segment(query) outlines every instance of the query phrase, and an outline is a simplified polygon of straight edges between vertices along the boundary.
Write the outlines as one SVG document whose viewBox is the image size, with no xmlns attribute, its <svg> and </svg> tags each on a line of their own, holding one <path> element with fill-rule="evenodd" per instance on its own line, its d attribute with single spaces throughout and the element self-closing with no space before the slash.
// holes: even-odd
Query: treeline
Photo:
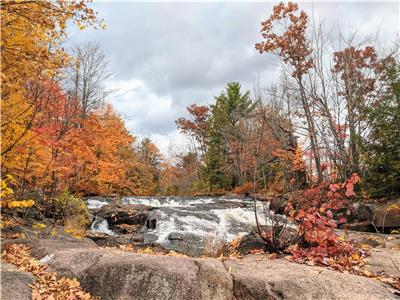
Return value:
<svg viewBox="0 0 400 300">
<path fill-rule="evenodd" d="M 291 191 L 328 180 L 344 182 L 354 173 L 359 174 L 365 191 L 377 197 L 400 194 L 400 71 L 397 42 L 389 49 L 379 49 L 371 39 L 359 39 L 356 34 L 347 39 L 331 30 L 326 30 L 322 24 L 310 24 L 306 13 L 292 3 L 276 5 L 271 16 L 261 23 L 261 41 L 254 46 L 259 52 L 278 56 L 282 63 L 282 73 L 278 82 L 273 86 L 262 88 L 262 83 L 256 81 L 254 92 L 244 91 L 238 82 L 230 82 L 210 105 L 192 105 L 187 107 L 190 117 L 176 120 L 177 127 L 192 140 L 187 150 L 165 160 L 150 139 L 138 140 L 128 132 L 121 118 L 106 101 L 109 94 L 105 84 L 109 76 L 106 59 L 98 45 L 91 43 L 75 47 L 68 54 L 61 45 L 67 36 L 66 26 L 69 21 L 83 29 L 89 26 L 100 28 L 105 25 L 83 1 L 31 1 L 25 2 L 6 0 L 1 3 L 2 44 L 1 49 L 2 86 L 1 97 L 1 176 L 11 175 L 15 178 L 13 188 L 18 196 L 36 191 L 51 196 L 65 190 L 82 194 L 185 194 L 265 191 L 280 192 Z"/>
<path fill-rule="evenodd" d="M 280 192 L 289 191 L 326 180 L 343 182 L 355 172 L 361 176 L 364 190 L 376 197 L 398 195 L 400 191 L 400 71 L 397 42 L 391 49 L 378 49 L 371 39 L 360 40 L 356 34 L 345 40 L 340 33 L 336 36 L 322 24 L 309 24 L 307 13 L 299 10 L 296 3 L 275 5 L 272 15 L 261 23 L 262 40 L 254 46 L 259 52 L 279 56 L 282 62 L 282 73 L 278 83 L 262 90 L 257 82 L 254 95 L 241 91 L 239 83 L 229 83 L 224 92 L 216 98 L 215 104 L 206 106 L 193 105 L 188 108 L 191 118 L 177 120 L 178 128 L 192 139 L 190 152 L 184 159 L 192 158 L 191 168 L 196 169 L 190 183 L 184 186 L 176 179 L 176 188 L 190 190 L 199 189 L 221 191 L 234 189 L 245 190 L 261 189 Z M 187 172 L 182 162 L 176 172 Z"/>
<path fill-rule="evenodd" d="M 82 29 L 88 26 L 103 27 L 103 22 L 97 19 L 95 12 L 86 5 L 85 1 L 2 1 L 1 6 L 2 43 L 1 48 L 2 85 L 1 98 L 1 166 L 2 178 L 11 175 L 15 197 L 21 197 L 34 192 L 52 197 L 66 190 L 84 195 L 133 194 L 156 194 L 159 190 L 159 167 L 161 156 L 155 145 L 148 139 L 138 140 L 128 132 L 122 119 L 105 101 L 109 93 L 106 88 L 105 83 L 109 76 L 106 59 L 99 46 L 93 43 L 75 47 L 69 54 L 61 46 L 67 35 L 66 28 L 67 22 L 72 21 Z"/>
</svg>

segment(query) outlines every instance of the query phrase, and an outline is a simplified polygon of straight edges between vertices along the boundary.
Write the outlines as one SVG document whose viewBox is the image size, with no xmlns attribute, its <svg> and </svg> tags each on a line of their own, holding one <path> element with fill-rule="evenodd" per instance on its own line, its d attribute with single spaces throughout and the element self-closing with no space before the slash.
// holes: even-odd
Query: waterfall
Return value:
<svg viewBox="0 0 400 300">
<path fill-rule="evenodd" d="M 90 229 L 95 232 L 105 233 L 106 234 L 111 235 L 115 235 L 113 231 L 109 229 L 108 222 L 103 218 L 96 216 L 94 220 L 91 225 Z"/>
</svg>

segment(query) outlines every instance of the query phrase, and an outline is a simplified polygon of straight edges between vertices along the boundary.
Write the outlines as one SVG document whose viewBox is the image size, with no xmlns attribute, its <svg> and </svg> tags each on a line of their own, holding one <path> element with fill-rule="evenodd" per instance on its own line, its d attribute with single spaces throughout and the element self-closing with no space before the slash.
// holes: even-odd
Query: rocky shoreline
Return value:
<svg viewBox="0 0 400 300">
<path fill-rule="evenodd" d="M 252 232 L 242 237 L 237 249 L 242 255 L 240 259 L 226 256 L 220 258 L 187 256 L 165 249 L 144 243 L 141 228 L 152 227 L 148 213 L 156 208 L 138 204 L 121 205 L 113 203 L 91 210 L 94 219 L 99 218 L 106 220 L 113 235 L 88 230 L 83 238 L 68 234 L 63 227 L 53 224 L 48 219 L 41 219 L 47 226 L 39 230 L 32 225 L 38 221 L 33 219 L 24 224 L 14 224 L 2 229 L 1 246 L 2 250 L 9 244 L 27 244 L 31 246 L 33 256 L 61 276 L 78 279 L 85 291 L 104 299 L 206 299 L 344 299 L 399 299 L 399 293 L 388 285 L 370 278 L 336 271 L 321 267 L 297 264 L 284 258 L 276 258 L 264 253 L 253 254 L 263 246 Z M 362 267 L 364 271 L 395 277 L 400 277 L 400 234 L 388 235 L 338 230 L 339 235 L 344 239 L 353 241 L 371 248 L 367 263 Z M 31 291 L 28 286 L 34 281 L 32 274 L 20 271 L 14 266 L 2 261 L 1 268 L 2 290 L 1 299 L 31 299 Z M 171 238 L 171 242 L 182 250 L 187 238 L 176 233 Z M 144 252 L 137 249 L 149 246 Z M 233 203 L 222 204 L 229 208 Z M 204 205 L 213 207 L 213 203 Z"/>
<path fill-rule="evenodd" d="M 387 285 L 366 277 L 343 273 L 320 267 L 296 264 L 283 258 L 271 260 L 268 254 L 246 255 L 241 259 L 229 258 L 202 258 L 165 254 L 146 254 L 114 247 L 101 247 L 89 238 L 76 238 L 64 233 L 62 227 L 57 227 L 58 235 L 52 236 L 44 232 L 40 234 L 28 228 L 16 226 L 13 230 L 9 228 L 5 233 L 18 232 L 23 238 L 2 238 L 2 246 L 13 243 L 26 243 L 32 245 L 32 255 L 43 263 L 48 264 L 50 269 L 60 275 L 78 279 L 85 290 L 102 299 L 254 299 L 398 299 L 392 288 Z M 347 238 L 372 245 L 370 262 L 364 267 L 368 270 L 398 276 L 398 270 L 396 266 L 400 265 L 400 235 L 391 235 L 383 249 L 380 239 L 382 236 L 351 232 Z M 2 261 L 2 299 L 30 299 L 30 289 L 21 288 L 16 295 L 12 287 L 17 286 L 25 287 L 32 282 L 32 277 L 27 273 L 18 270 Z"/>
</svg>

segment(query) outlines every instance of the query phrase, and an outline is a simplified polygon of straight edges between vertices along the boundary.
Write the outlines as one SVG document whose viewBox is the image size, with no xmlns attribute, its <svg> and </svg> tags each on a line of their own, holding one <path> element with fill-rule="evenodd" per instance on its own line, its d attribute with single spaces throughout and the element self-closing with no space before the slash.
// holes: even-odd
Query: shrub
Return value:
<svg viewBox="0 0 400 300">
<path fill-rule="evenodd" d="M 234 189 L 234 193 L 240 195 L 248 195 L 252 193 L 254 189 L 254 184 L 251 182 L 247 182 L 242 185 L 237 187 Z"/>
<path fill-rule="evenodd" d="M 335 232 L 337 224 L 346 222 L 346 217 L 350 212 L 351 198 L 355 196 L 354 187 L 360 180 L 357 174 L 353 174 L 347 181 L 341 184 L 332 184 L 326 182 L 319 185 L 291 195 L 284 211 L 288 218 L 269 211 L 265 210 L 272 222 L 272 227 L 258 227 L 260 234 L 265 243 L 267 250 L 274 252 L 288 252 L 293 255 L 293 259 L 300 262 L 309 261 L 320 264 L 330 264 L 334 261 L 340 265 L 350 265 L 358 262 L 361 255 L 360 251 L 352 245 L 341 240 Z M 296 234 L 286 234 L 290 226 L 289 222 L 296 224 Z"/>
<path fill-rule="evenodd" d="M 85 202 L 81 199 L 71 194 L 67 191 L 65 191 L 53 199 L 49 200 L 50 207 L 48 210 L 52 215 L 54 219 L 59 221 L 68 229 L 74 230 L 75 229 L 79 231 L 85 230 L 90 223 L 90 214 Z"/>
</svg>

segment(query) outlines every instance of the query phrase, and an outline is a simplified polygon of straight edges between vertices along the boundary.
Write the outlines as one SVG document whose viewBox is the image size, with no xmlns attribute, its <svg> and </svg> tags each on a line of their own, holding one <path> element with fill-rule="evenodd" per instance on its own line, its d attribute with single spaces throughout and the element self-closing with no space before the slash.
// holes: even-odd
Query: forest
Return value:
<svg viewBox="0 0 400 300">
<path fill-rule="evenodd" d="M 108 91 L 105 84 L 109 74 L 106 57 L 97 43 L 93 43 L 77 46 L 68 53 L 61 47 L 66 35 L 65 25 L 70 19 L 83 29 L 87 26 L 105 27 L 103 20 L 97 20 L 95 12 L 80 3 L 61 8 L 62 13 L 46 3 L 32 7 L 8 1 L 3 4 L 2 67 L 3 80 L 2 99 L 2 175 L 12 176 L 15 194 L 22 198 L 31 192 L 51 196 L 65 190 L 82 195 L 111 195 L 197 194 L 258 191 L 283 193 L 326 181 L 344 181 L 356 172 L 362 179 L 362 190 L 374 197 L 388 197 L 399 194 L 400 166 L 399 68 L 397 43 L 390 49 L 379 49 L 369 39 L 359 41 L 356 35 L 347 40 L 326 36 L 323 24 L 310 30 L 308 16 L 295 6 L 277 6 L 272 15 L 260 25 L 260 42 L 255 44 L 255 49 L 264 55 L 276 55 L 282 59 L 283 67 L 279 84 L 265 88 L 257 81 L 253 93 L 243 90 L 239 82 L 231 82 L 207 105 L 194 104 L 187 107 L 190 117 L 176 119 L 176 125 L 191 141 L 188 149 L 165 159 L 150 138 L 139 140 L 125 129 L 124 121 L 107 101 Z"/>
<path fill-rule="evenodd" d="M 240 82 L 233 80 L 213 99 L 207 99 L 208 104 L 196 103 L 186 106 L 187 113 L 175 121 L 176 128 L 187 138 L 186 148 L 170 155 L 164 155 L 150 138 L 136 136 L 127 129 L 124 118 L 112 105 L 109 98 L 112 93 L 107 84 L 111 74 L 107 57 L 99 44 L 92 42 L 65 48 L 69 28 L 107 30 L 106 21 L 100 18 L 85 0 L 63 1 L 31 1 L 5 0 L 1 3 L 1 188 L 2 229 L 19 218 L 25 220 L 35 207 L 55 223 L 66 227 L 72 235 L 82 238 L 91 222 L 89 212 L 81 198 L 92 196 L 213 196 L 238 195 L 252 199 L 256 211 L 256 200 L 269 201 L 270 211 L 262 212 L 273 221 L 270 228 L 263 227 L 255 214 L 257 231 L 266 251 L 275 255 L 288 254 L 296 262 L 320 266 L 377 279 L 400 289 L 400 278 L 361 272 L 358 265 L 366 255 L 364 247 L 340 239 L 335 230 L 356 218 L 352 216 L 354 203 L 391 203 L 400 198 L 400 66 L 398 40 L 389 47 L 383 47 L 373 38 L 352 34 L 348 37 L 330 30 L 322 23 L 312 22 L 301 6 L 291 2 L 277 4 L 255 31 L 259 32 L 259 40 L 250 45 L 262 57 L 275 56 L 280 62 L 280 77 L 275 84 L 254 80 L 254 90 L 246 90 Z M 10 247 L 7 260 L 15 260 L 24 250 Z M 297 224 L 296 237 L 285 238 L 290 222 Z M 76 298 L 63 298 L 66 294 L 55 299 L 93 299 L 81 296 L 67 284 Z M 395 204 L 387 208 L 399 216 L 400 205 Z M 383 224 L 377 233 L 388 233 Z M 399 233 L 394 225 L 392 234 Z"/>
</svg>

